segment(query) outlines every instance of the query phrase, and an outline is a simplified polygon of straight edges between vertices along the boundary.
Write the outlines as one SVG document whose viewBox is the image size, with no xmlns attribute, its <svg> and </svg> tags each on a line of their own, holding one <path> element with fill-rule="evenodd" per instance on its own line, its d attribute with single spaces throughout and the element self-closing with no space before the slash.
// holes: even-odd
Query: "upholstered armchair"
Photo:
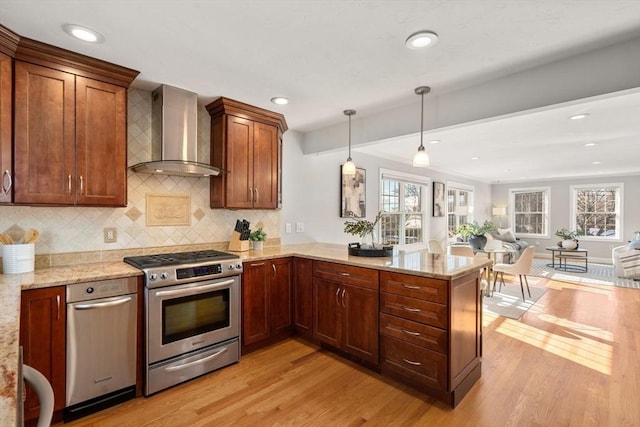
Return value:
<svg viewBox="0 0 640 427">
<path fill-rule="evenodd" d="M 632 278 L 640 278 L 640 250 L 636 249 L 630 244 L 616 247 L 612 249 L 612 261 L 615 273 L 617 277 Z"/>
</svg>

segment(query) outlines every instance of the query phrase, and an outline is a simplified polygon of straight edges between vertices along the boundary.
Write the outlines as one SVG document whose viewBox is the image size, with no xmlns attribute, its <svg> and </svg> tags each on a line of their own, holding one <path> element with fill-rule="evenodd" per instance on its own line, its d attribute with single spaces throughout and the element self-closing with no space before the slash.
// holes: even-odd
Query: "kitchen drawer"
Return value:
<svg viewBox="0 0 640 427">
<path fill-rule="evenodd" d="M 383 313 L 380 313 L 380 334 L 386 335 L 407 342 L 442 353 L 447 353 L 447 331 L 419 323 Z"/>
<path fill-rule="evenodd" d="M 422 384 L 434 389 L 447 390 L 447 358 L 445 355 L 422 348 L 406 342 L 383 336 L 381 339 L 381 362 L 383 374 L 391 374 L 392 378 L 396 374 L 402 377 L 407 378 L 414 382 Z"/>
<path fill-rule="evenodd" d="M 447 309 L 445 305 L 430 302 L 418 299 L 406 297 L 398 295 L 380 292 L 380 311 L 386 313 L 410 320 L 445 329 L 448 327 Z"/>
<path fill-rule="evenodd" d="M 380 272 L 380 290 L 386 292 L 410 297 L 443 304 L 447 303 L 448 282 L 444 280 L 387 272 Z"/>
<path fill-rule="evenodd" d="M 313 277 L 320 278 L 336 282 L 357 286 L 378 291 L 378 271 L 373 269 L 364 268 L 335 263 L 319 261 L 313 261 Z"/>
</svg>

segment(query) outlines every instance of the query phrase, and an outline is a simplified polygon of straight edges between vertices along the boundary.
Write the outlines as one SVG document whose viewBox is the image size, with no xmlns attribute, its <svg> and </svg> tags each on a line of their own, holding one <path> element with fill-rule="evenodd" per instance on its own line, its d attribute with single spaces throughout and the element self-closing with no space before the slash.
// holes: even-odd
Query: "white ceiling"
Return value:
<svg viewBox="0 0 640 427">
<path fill-rule="evenodd" d="M 345 108 L 356 108 L 359 117 L 417 101 L 412 89 L 423 84 L 432 87 L 432 94 L 446 93 L 630 38 L 640 32 L 640 0 L 548 0 L 526 1 L 502 0 L 209 0 L 1 0 L 0 23 L 21 35 L 141 71 L 133 86 L 152 89 L 162 82 L 199 93 L 202 104 L 223 96 L 284 113 L 290 128 L 304 133 L 342 122 Z M 637 94 L 589 103 L 593 115 L 583 123 L 570 123 L 545 110 L 438 132 L 443 143 L 429 146 L 434 168 L 488 182 L 595 174 L 591 161 L 602 160 L 601 168 L 612 162 L 619 173 L 640 173 L 640 128 L 638 122 L 640 103 Z M 356 148 L 369 153 L 408 162 L 417 144 L 413 136 L 392 145 L 378 143 Z M 61 30 L 66 22 L 89 26 L 104 35 L 107 41 L 96 46 L 72 39 Z M 403 44 L 408 35 L 423 28 L 437 32 L 441 41 L 426 51 L 407 50 Z M 291 102 L 286 106 L 275 106 L 268 101 L 272 96 L 287 96 Z M 461 166 L 459 150 L 481 157 Z M 592 141 L 601 143 L 588 150 L 582 144 Z M 549 149 L 533 151 L 533 144 Z M 568 158 L 576 161 L 575 166 L 567 166 Z M 495 160 L 490 165 L 482 160 L 488 158 Z M 538 169 L 527 169 L 533 163 Z"/>
</svg>

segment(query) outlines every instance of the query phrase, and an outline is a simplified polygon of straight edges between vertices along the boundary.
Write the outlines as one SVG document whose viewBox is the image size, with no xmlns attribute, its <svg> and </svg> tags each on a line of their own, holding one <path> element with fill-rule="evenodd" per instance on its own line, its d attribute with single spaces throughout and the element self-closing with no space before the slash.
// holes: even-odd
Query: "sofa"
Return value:
<svg viewBox="0 0 640 427">
<path fill-rule="evenodd" d="M 497 240 L 502 242 L 502 247 L 510 251 L 510 256 L 503 256 L 502 260 L 497 262 L 510 263 L 515 262 L 530 244 L 526 241 L 516 238 L 513 232 L 510 228 L 504 229 L 500 228 L 496 230 L 485 234 L 488 240 Z"/>
<path fill-rule="evenodd" d="M 640 240 L 633 240 L 628 244 L 616 247 L 612 249 L 612 261 L 615 273 L 617 277 L 628 278 L 632 278 L 636 280 L 640 280 Z"/>
</svg>

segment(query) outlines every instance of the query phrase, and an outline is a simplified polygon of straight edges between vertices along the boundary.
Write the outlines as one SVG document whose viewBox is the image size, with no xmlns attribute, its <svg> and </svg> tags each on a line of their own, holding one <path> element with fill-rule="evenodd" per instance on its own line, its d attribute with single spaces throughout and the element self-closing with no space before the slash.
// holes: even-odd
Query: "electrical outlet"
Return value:
<svg viewBox="0 0 640 427">
<path fill-rule="evenodd" d="M 113 227 L 109 228 L 104 228 L 104 243 L 113 243 L 117 241 L 117 229 Z"/>
<path fill-rule="evenodd" d="M 292 224 L 290 223 L 286 223 L 285 226 L 285 233 L 289 234 L 290 233 L 292 232 Z"/>
<path fill-rule="evenodd" d="M 297 233 L 304 232 L 304 223 L 302 222 L 296 222 L 296 231 Z"/>
</svg>

